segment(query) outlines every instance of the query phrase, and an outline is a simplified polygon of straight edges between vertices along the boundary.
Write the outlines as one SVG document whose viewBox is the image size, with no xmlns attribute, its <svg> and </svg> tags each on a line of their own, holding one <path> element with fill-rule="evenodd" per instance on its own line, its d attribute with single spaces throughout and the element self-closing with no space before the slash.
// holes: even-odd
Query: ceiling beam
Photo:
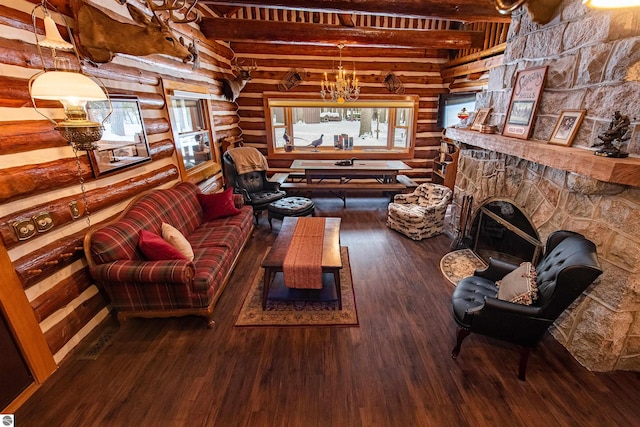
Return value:
<svg viewBox="0 0 640 427">
<path fill-rule="evenodd" d="M 257 42 L 332 45 L 390 47 L 415 47 L 435 49 L 455 49 L 482 48 L 484 40 L 484 33 L 480 32 L 449 30 L 427 30 L 387 29 L 323 25 L 304 23 L 286 23 L 271 21 L 263 21 L 217 18 L 203 18 L 200 24 L 201 31 L 208 40 L 221 40 L 235 42 Z"/>
<path fill-rule="evenodd" d="M 503 15 L 496 11 L 494 0 L 277 0 L 268 2 L 269 4 L 259 0 L 199 0 L 203 4 L 250 6 L 266 8 L 292 9 L 310 11 L 319 11 L 341 13 L 366 13 L 390 16 L 445 19 L 466 22 L 510 22 L 512 17 Z"/>
</svg>

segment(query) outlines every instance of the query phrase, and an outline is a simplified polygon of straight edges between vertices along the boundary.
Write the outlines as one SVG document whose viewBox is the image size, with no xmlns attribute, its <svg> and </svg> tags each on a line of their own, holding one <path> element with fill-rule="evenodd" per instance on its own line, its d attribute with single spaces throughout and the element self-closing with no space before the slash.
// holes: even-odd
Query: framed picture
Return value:
<svg viewBox="0 0 640 427">
<path fill-rule="evenodd" d="M 577 133 L 579 127 L 587 110 L 563 110 L 559 116 L 550 138 L 549 143 L 559 145 L 570 146 Z"/>
<path fill-rule="evenodd" d="M 139 101 L 136 96 L 120 95 L 111 95 L 110 99 L 113 111 L 104 123 L 104 132 L 101 140 L 97 142 L 97 148 L 89 152 L 93 172 L 96 177 L 136 165 L 143 162 L 151 161 L 150 152 Z M 94 101 L 87 104 L 88 115 L 90 119 L 101 123 L 109 111 L 108 101 Z"/>
<path fill-rule="evenodd" d="M 470 129 L 480 131 L 482 126 L 482 125 L 486 124 L 487 119 L 492 110 L 492 108 L 480 108 L 476 114 L 474 118 L 473 122 Z"/>
<path fill-rule="evenodd" d="M 509 108 L 507 112 L 505 125 L 502 134 L 508 136 L 523 139 L 528 139 L 532 133 L 534 116 L 537 109 L 544 85 L 547 70 L 547 66 L 522 70 L 517 73 L 513 87 Z"/>
</svg>

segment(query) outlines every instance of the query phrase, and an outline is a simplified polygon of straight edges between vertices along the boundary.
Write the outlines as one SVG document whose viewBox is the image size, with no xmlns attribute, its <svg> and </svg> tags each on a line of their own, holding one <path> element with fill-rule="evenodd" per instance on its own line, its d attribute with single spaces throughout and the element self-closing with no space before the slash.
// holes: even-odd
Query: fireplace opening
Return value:
<svg viewBox="0 0 640 427">
<path fill-rule="evenodd" d="M 527 261 L 536 264 L 543 250 L 543 245 L 540 241 L 538 233 L 526 214 L 510 201 L 505 199 L 490 199 L 477 210 L 471 226 L 470 235 L 472 239 L 470 247 L 481 258 L 488 263 L 490 257 L 517 264 Z"/>
</svg>

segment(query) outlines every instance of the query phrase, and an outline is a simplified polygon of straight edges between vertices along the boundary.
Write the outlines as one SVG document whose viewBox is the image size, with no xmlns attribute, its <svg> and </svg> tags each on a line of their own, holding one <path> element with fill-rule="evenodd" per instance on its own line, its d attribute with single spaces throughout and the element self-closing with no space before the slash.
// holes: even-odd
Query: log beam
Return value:
<svg viewBox="0 0 640 427">
<path fill-rule="evenodd" d="M 256 0 L 199 0 L 203 5 L 231 5 L 254 6 L 272 8 L 283 8 L 310 11 L 317 11 L 343 13 L 367 13 L 393 16 L 423 18 L 438 18 L 466 22 L 510 22 L 511 18 L 500 14 L 496 10 L 493 2 L 488 0 L 460 0 L 452 1 L 430 0 L 395 0 L 391 2 L 386 0 L 279 0 L 270 2 L 266 6 L 264 1 Z"/>
<path fill-rule="evenodd" d="M 368 28 L 358 27 L 353 28 L 330 25 L 321 25 L 305 23 L 284 23 L 273 21 L 260 21 L 258 25 L 255 20 L 247 20 L 220 18 L 203 18 L 200 24 L 202 33 L 210 40 L 218 40 L 248 42 L 255 42 L 259 40 L 267 40 L 272 43 L 285 43 L 296 44 L 303 43 L 335 46 L 341 44 L 351 46 L 410 47 L 453 49 L 483 48 L 484 32 L 449 30 L 420 30 Z"/>
</svg>

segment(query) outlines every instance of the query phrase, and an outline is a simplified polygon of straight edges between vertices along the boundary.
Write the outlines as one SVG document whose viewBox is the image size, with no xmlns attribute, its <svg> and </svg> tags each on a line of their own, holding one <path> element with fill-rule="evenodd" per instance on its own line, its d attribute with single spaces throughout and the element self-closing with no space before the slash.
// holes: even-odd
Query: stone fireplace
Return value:
<svg viewBox="0 0 640 427">
<path fill-rule="evenodd" d="M 451 226 L 458 223 L 464 195 L 473 195 L 473 217 L 481 205 L 493 199 L 509 200 L 528 217 L 543 243 L 552 231 L 563 229 L 579 232 L 596 243 L 603 274 L 558 320 L 551 330 L 552 335 L 586 368 L 597 371 L 628 370 L 640 371 L 640 151 L 640 82 L 640 12 L 637 8 L 618 11 L 594 11 L 583 6 L 579 0 L 568 0 L 562 3 L 555 18 L 544 26 L 532 23 L 525 12 L 513 17 L 503 64 L 490 71 L 488 89 L 478 95 L 477 108 L 493 107 L 489 123 L 498 125 L 502 130 L 516 71 L 535 66 L 548 66 L 547 79 L 535 120 L 534 135 L 529 141 L 452 128 L 447 129 L 446 135 L 461 147 L 455 189 Z M 629 159 L 608 159 L 592 155 L 597 135 L 607 128 L 614 110 L 620 110 L 631 118 L 632 137 L 622 148 L 630 153 Z M 571 148 L 546 144 L 561 110 L 584 109 L 588 111 Z"/>
<path fill-rule="evenodd" d="M 551 232 L 561 229 L 578 231 L 597 244 L 600 263 L 605 273 L 561 316 L 552 329 L 553 336 L 569 350 L 578 361 L 588 368 L 596 371 L 623 370 L 640 370 L 640 250 L 640 188 L 606 183 L 581 175 L 549 167 L 513 156 L 482 149 L 469 148 L 461 150 L 454 205 L 454 218 L 459 218 L 459 212 L 455 212 L 464 194 L 472 194 L 474 198 L 474 212 L 486 201 L 498 197 L 512 200 L 532 221 L 543 243 Z"/>
</svg>

